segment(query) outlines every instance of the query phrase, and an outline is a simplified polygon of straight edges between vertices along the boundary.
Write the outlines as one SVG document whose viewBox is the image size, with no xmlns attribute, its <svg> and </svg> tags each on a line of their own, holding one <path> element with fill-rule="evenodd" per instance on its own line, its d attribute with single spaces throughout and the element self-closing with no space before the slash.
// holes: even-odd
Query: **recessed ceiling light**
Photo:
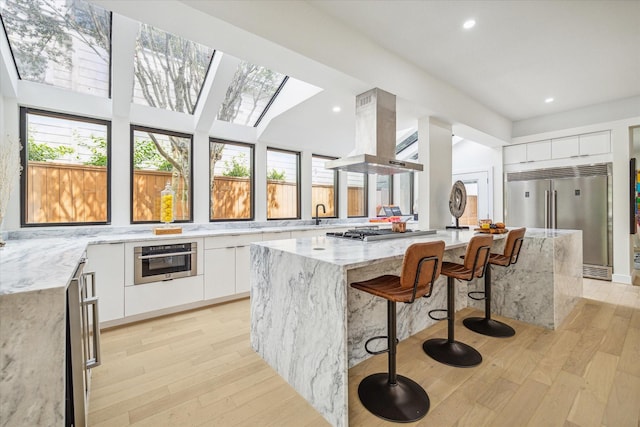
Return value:
<svg viewBox="0 0 640 427">
<path fill-rule="evenodd" d="M 341 107 L 339 106 L 334 106 L 332 109 L 333 112 L 336 113 L 340 112 L 341 111 Z"/>
<path fill-rule="evenodd" d="M 468 19 L 468 20 L 464 22 L 463 27 L 465 29 L 470 29 L 474 27 L 476 23 L 477 22 L 473 19 Z"/>
<path fill-rule="evenodd" d="M 554 98 L 552 97 L 547 98 L 545 99 L 545 103 L 550 103 L 554 102 Z"/>
</svg>

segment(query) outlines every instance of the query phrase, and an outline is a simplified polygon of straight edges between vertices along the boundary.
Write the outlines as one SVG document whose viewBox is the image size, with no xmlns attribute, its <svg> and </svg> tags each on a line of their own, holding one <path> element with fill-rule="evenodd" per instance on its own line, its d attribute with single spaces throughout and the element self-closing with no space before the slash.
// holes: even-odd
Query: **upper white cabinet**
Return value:
<svg viewBox="0 0 640 427">
<path fill-rule="evenodd" d="M 523 163 L 527 161 L 527 149 L 526 144 L 521 144 L 517 145 L 505 146 L 503 149 L 503 155 L 504 163 L 506 164 Z"/>
<path fill-rule="evenodd" d="M 608 153 L 611 151 L 610 142 L 610 132 L 608 131 L 580 135 L 579 138 L 580 155 L 592 155 Z"/>
<path fill-rule="evenodd" d="M 529 162 L 534 161 L 538 161 L 549 160 L 551 157 L 551 140 L 545 140 L 526 144 L 526 160 Z"/>
<path fill-rule="evenodd" d="M 611 152 L 610 131 L 603 131 L 587 134 L 577 135 L 549 140 L 538 141 L 503 147 L 503 160 L 504 164 L 511 164 L 535 162 L 576 157 L 606 154 Z"/>
<path fill-rule="evenodd" d="M 555 159 L 574 157 L 579 155 L 579 136 L 572 136 L 563 138 L 553 139 L 551 144 L 552 152 L 552 158 Z"/>
</svg>

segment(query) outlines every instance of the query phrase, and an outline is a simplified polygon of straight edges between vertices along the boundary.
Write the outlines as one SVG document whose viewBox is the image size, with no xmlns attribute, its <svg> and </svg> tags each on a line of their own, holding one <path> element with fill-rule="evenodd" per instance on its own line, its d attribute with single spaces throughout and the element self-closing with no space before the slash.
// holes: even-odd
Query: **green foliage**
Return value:
<svg viewBox="0 0 640 427">
<path fill-rule="evenodd" d="M 146 140 L 136 140 L 134 144 L 133 163 L 134 169 L 150 169 L 162 171 L 173 171 L 173 166 L 169 161 L 159 153 L 153 141 L 145 139 Z"/>
<path fill-rule="evenodd" d="M 250 170 L 247 164 L 246 155 L 243 153 L 232 157 L 231 162 L 224 160 L 225 168 L 223 172 L 223 176 L 236 177 L 250 177 Z"/>
<path fill-rule="evenodd" d="M 91 151 L 91 156 L 89 160 L 83 163 L 86 165 L 101 166 L 107 166 L 108 160 L 107 155 L 107 151 L 106 140 L 102 137 L 97 137 L 91 134 L 91 139 L 93 144 L 80 143 L 80 145 L 87 147 Z"/>
<path fill-rule="evenodd" d="M 27 152 L 29 161 L 40 161 L 55 160 L 65 155 L 74 153 L 74 149 L 70 147 L 64 146 L 53 147 L 45 143 L 38 143 L 29 138 Z"/>
<path fill-rule="evenodd" d="M 270 180 L 276 180 L 281 181 L 285 179 L 285 172 L 284 170 L 280 171 L 278 171 L 274 168 L 269 171 L 267 175 L 267 179 Z"/>
</svg>

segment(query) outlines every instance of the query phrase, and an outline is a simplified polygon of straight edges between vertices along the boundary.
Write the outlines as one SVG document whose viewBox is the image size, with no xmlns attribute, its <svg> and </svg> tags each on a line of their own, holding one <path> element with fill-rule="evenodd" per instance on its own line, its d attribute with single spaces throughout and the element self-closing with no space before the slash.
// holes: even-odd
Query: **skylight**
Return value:
<svg viewBox="0 0 640 427">
<path fill-rule="evenodd" d="M 281 87 L 285 83 L 287 76 L 258 65 L 243 61 L 238 66 L 233 80 L 227 89 L 226 95 L 216 119 L 246 126 L 256 126 Z"/>
<path fill-rule="evenodd" d="M 133 102 L 139 104 L 180 112 L 193 114 L 201 90 L 214 53 L 213 49 L 158 29 L 146 24 L 141 24 L 136 44 L 134 63 L 134 85 Z"/>
<path fill-rule="evenodd" d="M 10 0 L 0 0 L 0 11 L 19 75 L 21 79 L 47 84 L 97 96 L 109 97 L 110 75 L 111 16 L 110 12 L 81 0 L 32 0 L 28 1 Z"/>
</svg>

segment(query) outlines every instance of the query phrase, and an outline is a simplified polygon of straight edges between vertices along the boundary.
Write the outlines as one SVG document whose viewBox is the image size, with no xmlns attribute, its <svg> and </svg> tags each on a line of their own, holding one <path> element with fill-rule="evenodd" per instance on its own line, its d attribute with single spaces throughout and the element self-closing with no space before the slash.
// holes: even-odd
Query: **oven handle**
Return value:
<svg viewBox="0 0 640 427">
<path fill-rule="evenodd" d="M 93 338 L 92 342 L 93 348 L 93 358 L 89 358 L 89 354 L 85 362 L 86 368 L 90 369 L 101 365 L 100 344 L 100 335 L 98 309 L 98 297 L 96 296 L 95 283 L 95 272 L 84 273 L 84 276 L 91 276 L 92 292 L 92 297 L 84 299 L 83 303 L 85 307 L 91 305 L 93 306 L 92 313 L 93 321 L 92 328 Z"/>
<path fill-rule="evenodd" d="M 197 252 L 195 251 L 186 251 L 184 252 L 176 252 L 159 254 L 149 255 L 142 255 L 138 256 L 138 259 L 142 260 L 147 259 L 159 258 L 172 256 L 189 255 L 194 254 Z"/>
</svg>

